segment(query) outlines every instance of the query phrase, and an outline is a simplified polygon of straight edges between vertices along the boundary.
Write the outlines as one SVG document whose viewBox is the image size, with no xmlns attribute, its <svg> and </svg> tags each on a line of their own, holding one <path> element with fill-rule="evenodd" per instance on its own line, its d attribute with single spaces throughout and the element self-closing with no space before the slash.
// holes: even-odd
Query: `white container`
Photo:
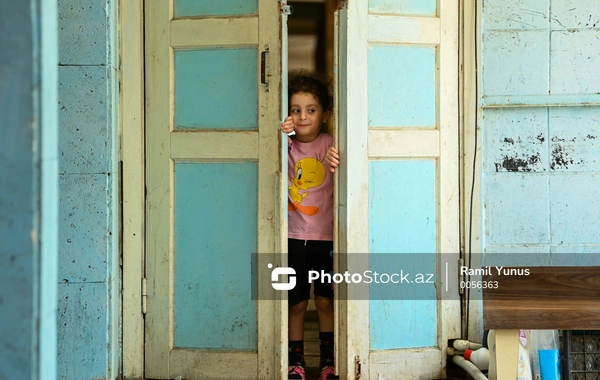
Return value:
<svg viewBox="0 0 600 380">
<path fill-rule="evenodd" d="M 490 354 L 487 348 L 483 347 L 476 350 L 475 351 L 471 350 L 466 350 L 464 354 L 464 358 L 470 361 L 480 370 L 488 370 L 490 361 Z"/>
<path fill-rule="evenodd" d="M 520 330 L 519 348 L 518 355 L 518 363 L 517 380 L 533 380 L 530 357 L 529 352 L 530 351 L 531 339 L 529 332 L 524 330 Z"/>
</svg>

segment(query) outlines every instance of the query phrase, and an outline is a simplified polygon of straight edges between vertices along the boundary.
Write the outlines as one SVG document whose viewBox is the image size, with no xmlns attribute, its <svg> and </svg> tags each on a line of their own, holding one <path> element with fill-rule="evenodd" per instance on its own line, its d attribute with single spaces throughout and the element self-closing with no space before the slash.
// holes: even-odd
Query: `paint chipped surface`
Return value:
<svg viewBox="0 0 600 380">
<path fill-rule="evenodd" d="M 600 113 L 597 108 L 572 107 L 570 108 L 559 108 L 550 110 L 550 131 L 551 135 L 550 148 L 551 155 L 550 162 L 550 171 L 600 171 Z"/>
<path fill-rule="evenodd" d="M 546 111 L 542 109 L 511 109 L 509 110 L 485 110 L 484 115 L 484 121 L 486 125 L 485 167 L 487 172 L 543 172 L 547 170 L 548 155 L 547 122 Z"/>
<path fill-rule="evenodd" d="M 585 253 L 597 254 L 600 241 L 600 181 L 600 107 L 591 105 L 571 107 L 566 104 L 556 107 L 484 109 L 481 124 L 483 136 L 482 156 L 483 250 L 494 255 L 509 252 L 527 253 L 526 258 L 530 259 L 540 252 L 577 253 L 581 263 L 586 263 Z M 600 0 L 486 0 L 482 4 L 482 73 L 481 96 L 500 96 L 504 97 L 568 95 L 569 100 L 582 103 L 592 95 L 600 94 L 600 53 Z M 543 262 L 535 257 L 536 264 Z"/>
<path fill-rule="evenodd" d="M 540 162 L 540 154 L 539 152 L 535 154 L 528 157 L 521 158 L 515 157 L 504 156 L 501 163 L 495 163 L 496 171 L 497 172 L 505 170 L 511 172 L 531 172 L 533 167 Z"/>
</svg>

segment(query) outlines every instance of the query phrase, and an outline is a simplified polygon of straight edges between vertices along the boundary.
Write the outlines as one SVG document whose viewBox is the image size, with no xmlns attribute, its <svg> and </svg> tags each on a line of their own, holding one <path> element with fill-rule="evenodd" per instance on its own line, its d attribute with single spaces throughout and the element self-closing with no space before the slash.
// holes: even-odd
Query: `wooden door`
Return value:
<svg viewBox="0 0 600 380">
<path fill-rule="evenodd" d="M 342 156 L 339 192 L 339 230 L 340 269 L 359 274 L 373 265 L 395 272 L 427 267 L 433 275 L 416 296 L 377 297 L 373 286 L 342 285 L 338 312 L 340 329 L 339 368 L 342 378 L 379 379 L 427 379 L 444 376 L 447 339 L 460 337 L 460 307 L 456 270 L 459 257 L 458 86 L 458 1 L 425 1 L 349 0 L 344 9 L 338 11 L 338 32 L 339 144 Z"/>
<path fill-rule="evenodd" d="M 280 377 L 287 359 L 282 349 L 286 338 L 281 334 L 285 311 L 269 282 L 256 280 L 270 277 L 268 263 L 278 265 L 285 248 L 286 228 L 283 172 L 286 167 L 279 129 L 282 106 L 282 28 L 281 3 L 269 0 L 197 1 L 193 0 L 145 1 L 146 123 L 146 256 L 145 377 L 166 379 L 181 376 L 185 379 L 274 379 Z"/>
</svg>

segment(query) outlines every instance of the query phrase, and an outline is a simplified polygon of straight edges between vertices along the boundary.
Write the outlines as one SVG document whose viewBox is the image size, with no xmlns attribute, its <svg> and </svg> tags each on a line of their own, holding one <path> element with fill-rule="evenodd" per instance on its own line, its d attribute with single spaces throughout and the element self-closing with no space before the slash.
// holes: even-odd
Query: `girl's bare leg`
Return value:
<svg viewBox="0 0 600 380">
<path fill-rule="evenodd" d="M 307 307 L 308 303 L 308 300 L 305 300 L 289 308 L 288 315 L 288 329 L 289 327 L 288 336 L 288 340 L 293 341 L 300 341 L 304 340 L 304 320 Z"/>
</svg>

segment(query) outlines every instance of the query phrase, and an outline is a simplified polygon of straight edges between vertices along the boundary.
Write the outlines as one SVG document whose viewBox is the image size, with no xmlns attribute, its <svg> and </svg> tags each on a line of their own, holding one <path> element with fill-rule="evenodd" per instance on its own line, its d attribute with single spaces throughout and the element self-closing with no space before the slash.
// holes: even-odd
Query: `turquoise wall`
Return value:
<svg viewBox="0 0 600 380">
<path fill-rule="evenodd" d="M 40 1 L 15 2 L 10 0 L 0 0 L 0 71 L 0 379 L 56 379 L 56 288 L 55 283 L 57 263 L 58 163 L 57 155 L 58 133 L 56 105 L 57 101 L 57 54 L 56 5 Z"/>
<path fill-rule="evenodd" d="M 117 114 L 117 75 L 116 12 L 117 2 L 106 0 L 59 0 L 59 77 L 60 165 L 59 266 L 56 280 L 58 285 L 58 370 L 60 379 L 72 380 L 116 378 L 119 367 L 119 296 L 120 288 L 118 266 L 118 207 L 116 187 L 118 183 Z"/>
<path fill-rule="evenodd" d="M 540 265 L 597 265 L 600 248 L 600 118 L 600 79 L 596 74 L 600 61 L 600 23 L 594 18 L 600 11 L 598 2 L 555 0 L 485 0 L 482 12 L 482 52 L 481 103 L 484 107 L 482 116 L 483 146 L 483 175 L 482 186 L 484 218 L 483 233 L 484 252 L 492 254 L 486 260 L 499 260 L 500 253 L 515 253 L 503 258 L 502 264 L 531 265 L 532 261 Z M 522 103 L 525 107 L 504 107 L 506 103 Z M 536 253 L 535 260 L 529 259 Z"/>
</svg>

